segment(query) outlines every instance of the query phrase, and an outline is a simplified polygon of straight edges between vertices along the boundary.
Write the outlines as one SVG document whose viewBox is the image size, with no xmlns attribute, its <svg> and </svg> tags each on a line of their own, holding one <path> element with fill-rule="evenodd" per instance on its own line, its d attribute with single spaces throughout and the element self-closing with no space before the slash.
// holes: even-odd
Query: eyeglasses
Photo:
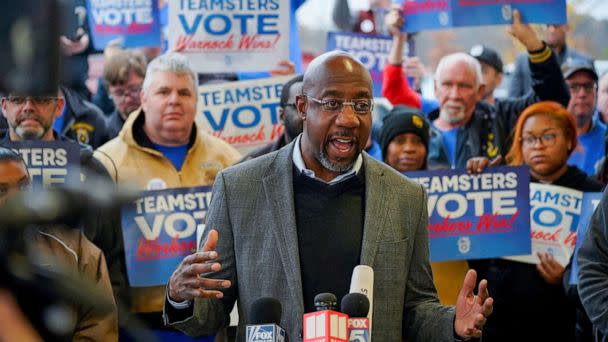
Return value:
<svg viewBox="0 0 608 342">
<path fill-rule="evenodd" d="M 583 84 L 573 83 L 571 84 L 567 84 L 568 88 L 569 88 L 570 92 L 575 94 L 579 92 L 582 88 L 586 93 L 589 93 L 596 89 L 596 84 L 594 83 L 585 83 Z"/>
<path fill-rule="evenodd" d="M 320 105 L 324 111 L 332 113 L 337 113 L 342 112 L 345 105 L 350 105 L 355 113 L 360 114 L 367 114 L 371 112 L 373 108 L 373 99 L 351 99 L 348 101 L 345 99 L 317 99 L 313 97 L 306 95 L 302 95 Z"/>
<path fill-rule="evenodd" d="M 17 105 L 21 105 L 25 104 L 27 100 L 30 100 L 32 104 L 38 106 L 47 105 L 54 101 L 55 101 L 59 98 L 56 97 L 44 96 L 9 96 L 5 99 L 12 104 Z"/>
<path fill-rule="evenodd" d="M 547 147 L 550 147 L 554 145 L 555 145 L 557 134 L 553 133 L 547 133 L 537 137 L 532 135 L 524 136 L 521 138 L 521 142 L 526 146 L 533 146 L 538 140 L 543 146 Z"/>
<path fill-rule="evenodd" d="M 132 87 L 123 89 L 119 89 L 112 92 L 112 96 L 119 98 L 124 98 L 127 96 L 137 96 L 140 92 L 142 88 L 143 87 L 139 86 L 137 87 Z"/>
</svg>

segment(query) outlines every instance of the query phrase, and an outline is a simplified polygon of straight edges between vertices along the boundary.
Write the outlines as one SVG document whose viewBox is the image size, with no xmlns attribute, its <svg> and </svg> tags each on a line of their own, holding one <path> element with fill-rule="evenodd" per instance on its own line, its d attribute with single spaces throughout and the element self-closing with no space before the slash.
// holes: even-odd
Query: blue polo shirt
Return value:
<svg viewBox="0 0 608 342">
<path fill-rule="evenodd" d="M 575 165 L 585 172 L 587 175 L 592 176 L 595 174 L 595 165 L 605 154 L 605 137 L 607 128 L 598 118 L 596 115 L 592 122 L 591 129 L 587 133 L 579 135 L 578 140 L 578 145 L 571 155 L 568 161 L 568 165 Z"/>
</svg>

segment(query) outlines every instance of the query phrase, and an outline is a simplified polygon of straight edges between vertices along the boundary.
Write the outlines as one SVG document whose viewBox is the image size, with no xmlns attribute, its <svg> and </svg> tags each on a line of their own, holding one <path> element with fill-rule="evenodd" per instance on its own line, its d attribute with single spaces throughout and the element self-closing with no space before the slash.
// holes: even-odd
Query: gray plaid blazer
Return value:
<svg viewBox="0 0 608 342">
<path fill-rule="evenodd" d="M 229 314 L 238 299 L 239 313 L 238 341 L 245 340 L 245 326 L 252 303 L 260 297 L 269 296 L 276 298 L 281 302 L 283 310 L 281 325 L 286 331 L 290 341 L 302 341 L 303 298 L 294 205 L 292 143 L 275 152 L 226 169 L 218 174 L 213 189 L 213 195 L 206 224 L 207 232 L 213 228 L 219 231 L 218 252 L 222 270 L 205 276 L 232 280 L 233 287 L 224 291 L 224 299 L 195 299 L 193 316 L 181 321 L 173 321 L 165 309 L 164 316 L 166 324 L 193 336 L 212 334 L 229 323 Z M 454 341 L 454 309 L 439 304 L 430 269 L 427 230 L 428 221 L 426 192 L 422 187 L 364 153 L 364 168 L 366 185 L 366 207 L 361 262 L 374 268 L 373 328 L 372 339 L 377 341 Z"/>
</svg>

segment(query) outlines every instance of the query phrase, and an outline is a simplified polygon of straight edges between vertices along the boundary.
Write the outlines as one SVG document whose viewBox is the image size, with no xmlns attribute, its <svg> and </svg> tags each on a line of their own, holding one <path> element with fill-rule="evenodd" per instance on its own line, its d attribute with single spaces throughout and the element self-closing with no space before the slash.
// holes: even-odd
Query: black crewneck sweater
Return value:
<svg viewBox="0 0 608 342">
<path fill-rule="evenodd" d="M 341 299 L 349 290 L 353 268 L 359 264 L 363 232 L 365 205 L 365 180 L 362 172 L 355 176 L 332 185 L 316 180 L 304 175 L 294 167 L 293 179 L 297 230 L 305 312 L 314 311 L 314 296 L 320 293 L 329 292 L 335 294 L 338 300 L 338 306 Z"/>
</svg>

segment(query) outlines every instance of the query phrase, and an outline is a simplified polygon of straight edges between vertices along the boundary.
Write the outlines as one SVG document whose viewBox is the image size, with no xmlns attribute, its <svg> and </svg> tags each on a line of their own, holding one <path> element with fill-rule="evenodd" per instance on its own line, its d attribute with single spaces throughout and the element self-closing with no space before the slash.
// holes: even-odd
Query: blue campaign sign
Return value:
<svg viewBox="0 0 608 342">
<path fill-rule="evenodd" d="M 284 130 L 279 117 L 279 105 L 282 86 L 293 76 L 281 76 L 254 80 L 204 85 L 199 87 L 198 91 L 201 110 L 201 128 L 205 131 L 214 136 L 222 139 L 236 148 L 242 153 L 247 153 L 252 150 L 268 144 L 280 137 Z"/>
<path fill-rule="evenodd" d="M 491 0 L 451 0 L 455 3 L 452 13 L 453 23 L 455 27 L 469 26 L 490 25 L 510 24 L 512 21 L 512 16 L 513 10 L 518 9 L 522 15 L 522 21 L 527 23 L 550 24 L 563 24 L 567 22 L 566 9 L 566 0 Z"/>
<path fill-rule="evenodd" d="M 417 32 L 426 30 L 448 28 L 453 27 L 452 22 L 453 17 L 451 13 L 452 5 L 452 0 L 394 0 L 393 2 L 402 6 L 402 12 L 405 19 L 405 24 L 402 31 L 409 32 Z"/>
<path fill-rule="evenodd" d="M 209 206 L 211 195 L 211 185 L 191 188 L 182 188 L 146 191 L 136 200 L 121 209 L 121 221 L 125 251 L 127 272 L 130 285 L 136 287 L 164 285 L 184 257 L 196 251 L 197 227 L 203 223 Z"/>
<path fill-rule="evenodd" d="M 519 167 L 500 167 L 492 168 L 480 174 L 468 174 L 464 169 L 417 172 L 406 173 L 407 177 L 426 187 L 428 194 L 429 232 L 431 261 L 491 258 L 512 255 L 529 254 L 531 250 L 529 188 L 529 169 L 525 166 Z"/>
<path fill-rule="evenodd" d="M 579 224 L 577 231 L 576 243 L 571 265 L 571 271 L 569 281 L 570 284 L 578 284 L 578 269 L 577 254 L 586 234 L 592 215 L 602 198 L 602 193 L 598 192 L 587 192 L 583 194 L 581 213 Z"/>
<path fill-rule="evenodd" d="M 404 16 L 407 21 L 403 31 L 412 32 L 426 30 L 456 27 L 511 24 L 513 10 L 518 9 L 522 15 L 522 21 L 526 23 L 553 24 L 562 24 L 567 22 L 566 9 L 566 0 L 560 0 L 406 0 L 394 0 L 394 3 L 402 5 Z"/>
<path fill-rule="evenodd" d="M 103 50 L 110 41 L 120 39 L 123 47 L 128 48 L 147 46 L 159 46 L 161 42 L 158 0 L 126 1 L 87 0 L 88 19 L 91 37 L 96 50 Z"/>
<path fill-rule="evenodd" d="M 358 58 L 371 74 L 373 82 L 373 95 L 376 97 L 382 97 L 382 75 L 392 44 L 392 38 L 387 36 L 371 35 L 352 33 L 344 33 L 328 32 L 326 51 L 341 50 L 349 53 Z M 411 56 L 410 40 L 404 47 L 403 55 Z"/>
<path fill-rule="evenodd" d="M 12 142 L 4 146 L 12 149 L 21 155 L 28 168 L 30 175 L 32 187 L 33 191 L 45 189 L 64 184 L 79 184 L 80 180 L 80 147 L 76 142 L 62 141 L 24 141 L 22 142 Z"/>
</svg>

